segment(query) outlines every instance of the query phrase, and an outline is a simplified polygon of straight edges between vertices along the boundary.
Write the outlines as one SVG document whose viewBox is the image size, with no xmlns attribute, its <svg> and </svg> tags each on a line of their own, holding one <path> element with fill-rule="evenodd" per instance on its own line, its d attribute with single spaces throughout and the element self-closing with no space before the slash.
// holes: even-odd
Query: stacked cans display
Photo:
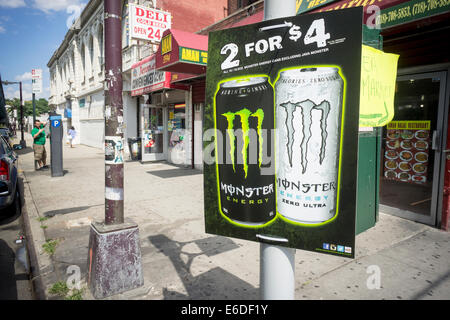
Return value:
<svg viewBox="0 0 450 320">
<path fill-rule="evenodd" d="M 217 134 L 222 138 L 216 138 L 218 150 L 218 181 L 220 209 L 223 214 L 236 223 L 249 226 L 265 224 L 276 217 L 275 204 L 275 171 L 271 163 L 264 164 L 263 159 L 266 154 L 269 158 L 273 152 L 271 148 L 272 142 L 271 134 L 274 126 L 273 88 L 269 82 L 268 77 L 260 76 L 235 79 L 221 83 L 215 97 L 215 118 Z"/>
<path fill-rule="evenodd" d="M 276 150 L 277 210 L 279 214 L 291 221 L 308 224 L 317 224 L 332 219 L 337 213 L 338 180 L 343 96 L 343 80 L 340 75 L 338 68 L 330 67 L 304 68 L 299 67 L 286 70 L 281 72 L 275 86 L 276 121 L 277 133 Z"/>
</svg>

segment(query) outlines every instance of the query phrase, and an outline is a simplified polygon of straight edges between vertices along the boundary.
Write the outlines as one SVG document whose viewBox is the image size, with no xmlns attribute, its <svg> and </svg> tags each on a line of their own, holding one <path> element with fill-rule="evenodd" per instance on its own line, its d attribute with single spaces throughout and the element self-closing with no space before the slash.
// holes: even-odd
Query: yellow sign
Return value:
<svg viewBox="0 0 450 320">
<path fill-rule="evenodd" d="M 162 38 L 161 43 L 161 54 L 163 55 L 169 52 L 171 52 L 172 48 L 172 34 L 169 34 Z"/>
<path fill-rule="evenodd" d="M 394 129 L 403 130 L 407 129 L 408 130 L 430 130 L 430 121 L 424 120 L 426 121 L 393 121 L 387 124 L 387 129 Z"/>
<path fill-rule="evenodd" d="M 379 127 L 384 126 L 392 120 L 394 115 L 394 100 L 397 70 L 397 64 L 399 55 L 386 53 L 368 46 L 363 45 L 362 52 L 361 80 L 360 91 L 360 118 L 359 127 Z"/>
<path fill-rule="evenodd" d="M 184 60 L 195 62 L 199 62 L 200 60 L 200 52 L 194 49 L 182 48 L 182 50 L 181 59 Z"/>
<path fill-rule="evenodd" d="M 171 60 L 171 54 L 165 54 L 167 55 L 163 55 L 163 62 L 164 64 L 170 62 Z"/>
<path fill-rule="evenodd" d="M 207 51 L 202 51 L 194 49 L 189 48 L 181 47 L 181 56 L 180 60 L 202 64 L 207 64 L 207 59 L 208 55 Z"/>
</svg>

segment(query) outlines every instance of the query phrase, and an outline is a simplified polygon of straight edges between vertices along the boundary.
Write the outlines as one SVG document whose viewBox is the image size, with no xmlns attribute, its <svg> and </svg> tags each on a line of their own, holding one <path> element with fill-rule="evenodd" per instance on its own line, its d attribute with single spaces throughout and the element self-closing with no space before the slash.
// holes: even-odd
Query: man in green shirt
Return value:
<svg viewBox="0 0 450 320">
<path fill-rule="evenodd" d="M 34 150 L 34 154 L 35 160 L 40 167 L 35 170 L 46 169 L 49 167 L 46 164 L 46 155 L 45 144 L 46 140 L 45 125 L 48 123 L 42 123 L 37 119 L 34 124 L 34 128 L 32 129 L 31 134 L 34 140 L 33 148 Z"/>
</svg>

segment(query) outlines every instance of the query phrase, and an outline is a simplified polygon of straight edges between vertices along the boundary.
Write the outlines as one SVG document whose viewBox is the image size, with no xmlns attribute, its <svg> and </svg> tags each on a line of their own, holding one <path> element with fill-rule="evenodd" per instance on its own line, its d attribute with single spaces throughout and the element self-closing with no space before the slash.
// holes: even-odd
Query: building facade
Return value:
<svg viewBox="0 0 450 320">
<path fill-rule="evenodd" d="M 64 39 L 47 64 L 50 72 L 50 92 L 49 103 L 50 107 L 63 116 L 65 131 L 73 125 L 78 133 L 74 141 L 75 144 L 82 144 L 103 149 L 104 137 L 104 64 L 105 58 L 103 16 L 103 0 L 91 0 L 66 34 Z M 131 71 L 134 64 L 155 53 L 159 45 L 152 43 L 131 39 L 129 29 L 129 4 L 133 3 L 170 12 L 172 16 L 172 27 L 192 32 L 199 30 L 227 16 L 227 0 L 218 1 L 206 0 L 196 1 L 192 0 L 180 2 L 164 0 L 126 0 L 122 2 L 123 92 L 123 111 L 125 128 L 124 137 L 126 142 L 129 137 L 141 137 L 143 118 L 141 106 L 149 100 L 149 96 L 132 97 L 131 92 Z M 177 104 L 192 108 L 190 101 L 189 91 L 165 94 L 175 100 Z M 127 143 L 125 150 L 129 154 Z"/>
</svg>

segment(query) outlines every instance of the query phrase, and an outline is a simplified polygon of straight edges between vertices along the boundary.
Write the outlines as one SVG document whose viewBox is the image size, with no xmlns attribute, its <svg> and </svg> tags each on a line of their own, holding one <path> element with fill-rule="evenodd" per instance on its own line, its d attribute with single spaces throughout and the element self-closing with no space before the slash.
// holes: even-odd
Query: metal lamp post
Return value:
<svg viewBox="0 0 450 320">
<path fill-rule="evenodd" d="M 6 85 L 15 84 L 19 84 L 20 90 L 20 122 L 21 136 L 20 145 L 24 148 L 26 147 L 26 143 L 24 137 L 24 130 L 23 125 L 24 127 L 23 120 L 23 103 L 22 86 L 22 82 L 18 82 L 2 81 L 2 84 Z"/>
<path fill-rule="evenodd" d="M 264 243 L 262 242 L 260 248 L 260 277 L 261 299 L 268 300 L 293 300 L 295 297 L 295 249 Z M 265 0 L 264 5 L 264 20 L 267 20 L 296 15 L 296 0 L 284 0 L 282 6 L 277 0 Z"/>
</svg>

